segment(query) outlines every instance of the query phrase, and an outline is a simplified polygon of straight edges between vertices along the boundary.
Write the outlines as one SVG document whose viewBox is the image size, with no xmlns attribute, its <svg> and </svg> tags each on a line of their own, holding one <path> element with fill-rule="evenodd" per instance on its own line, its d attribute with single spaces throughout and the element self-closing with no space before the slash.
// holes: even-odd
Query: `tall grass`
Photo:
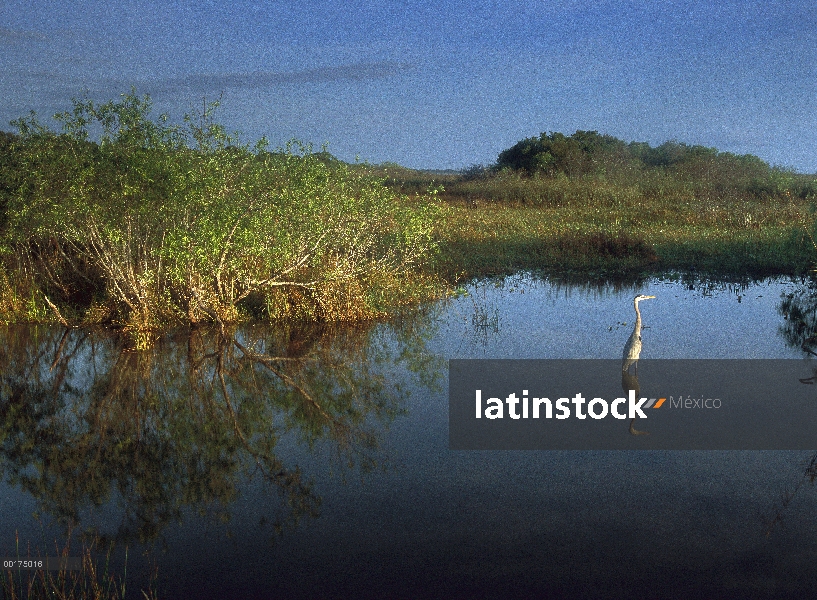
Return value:
<svg viewBox="0 0 817 600">
<path fill-rule="evenodd" d="M 527 172 L 507 169 L 470 169 L 458 177 L 419 172 L 401 173 L 393 169 L 388 184 L 402 189 L 401 176 L 406 177 L 415 189 L 442 184 L 445 190 L 439 195 L 449 206 L 437 269 L 450 280 L 509 273 L 520 269 L 599 277 L 639 276 L 669 270 L 688 270 L 718 276 L 754 276 L 806 273 L 817 259 L 812 242 L 815 177 L 758 166 L 759 172 L 726 168 L 735 161 L 727 156 L 724 165 L 715 161 L 707 171 L 702 164 L 614 169 L 571 177 L 563 173 Z"/>
<path fill-rule="evenodd" d="M 8 569 L 0 570 L 0 588 L 4 600 L 124 600 L 126 595 L 127 557 L 121 575 L 109 571 L 111 548 L 106 552 L 102 561 L 96 558 L 96 541 L 92 541 L 79 551 L 80 565 L 79 570 L 36 570 Z M 23 550 L 19 548 L 19 538 L 17 538 L 17 552 L 15 557 L 4 557 L 26 560 L 44 559 L 45 555 L 27 548 Z M 66 558 L 76 556 L 71 550 L 70 541 L 61 549 L 57 548 L 50 558 L 61 557 Z M 157 592 L 151 583 L 147 589 L 141 590 L 141 597 L 150 600 L 157 598 Z"/>
</svg>

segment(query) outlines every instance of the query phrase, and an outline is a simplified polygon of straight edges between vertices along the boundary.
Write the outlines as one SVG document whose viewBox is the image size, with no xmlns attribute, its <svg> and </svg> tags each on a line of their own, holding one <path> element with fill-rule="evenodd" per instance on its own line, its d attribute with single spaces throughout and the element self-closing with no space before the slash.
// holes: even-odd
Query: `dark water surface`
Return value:
<svg viewBox="0 0 817 600">
<path fill-rule="evenodd" d="M 449 452 L 446 360 L 453 358 L 618 358 L 635 322 L 631 298 L 638 292 L 657 296 L 643 303 L 643 358 L 808 358 L 815 301 L 810 290 L 799 282 L 773 281 L 742 286 L 652 280 L 637 288 L 591 288 L 516 278 L 469 287 L 467 294 L 387 324 L 343 329 L 242 329 L 226 340 L 207 330 L 166 336 L 150 353 L 128 352 L 103 332 L 24 327 L 2 331 L 0 554 L 15 555 L 15 531 L 22 545 L 48 549 L 65 542 L 69 526 L 78 549 L 80 532 L 92 531 L 117 545 L 111 569 L 120 574 L 127 545 L 128 596 L 138 599 L 155 565 L 159 597 L 222 598 L 412 598 L 533 597 L 658 598 L 723 597 L 776 598 L 812 596 L 817 578 L 817 494 L 805 474 L 812 452 L 627 452 L 621 451 Z"/>
</svg>

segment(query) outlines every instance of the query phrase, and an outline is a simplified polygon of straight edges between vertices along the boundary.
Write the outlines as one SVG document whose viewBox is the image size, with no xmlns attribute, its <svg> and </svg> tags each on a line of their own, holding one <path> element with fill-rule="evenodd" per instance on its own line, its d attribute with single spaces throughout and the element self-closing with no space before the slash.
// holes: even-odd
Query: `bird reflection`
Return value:
<svg viewBox="0 0 817 600">
<path fill-rule="evenodd" d="M 642 347 L 641 331 L 642 325 L 642 321 L 639 306 L 639 301 L 656 298 L 655 296 L 647 295 L 637 295 L 634 299 L 634 306 L 636 314 L 636 320 L 633 331 L 625 345 L 622 357 L 622 389 L 627 392 L 632 389 L 635 393 L 636 397 L 640 397 L 640 388 L 638 378 L 638 362 Z M 634 425 L 636 420 L 634 417 L 630 423 L 629 432 L 633 435 L 644 435 L 650 432 L 637 430 Z M 635 374 L 631 373 L 629 369 L 633 365 L 635 365 Z"/>
<path fill-rule="evenodd" d="M 640 387 L 637 374 L 633 374 L 623 369 L 622 374 L 622 389 L 627 393 L 632 389 L 635 393 L 636 397 L 640 397 Z M 635 435 L 646 435 L 650 433 L 646 431 L 637 430 L 634 425 L 637 418 L 633 418 L 630 423 L 629 430 L 630 434 Z"/>
</svg>

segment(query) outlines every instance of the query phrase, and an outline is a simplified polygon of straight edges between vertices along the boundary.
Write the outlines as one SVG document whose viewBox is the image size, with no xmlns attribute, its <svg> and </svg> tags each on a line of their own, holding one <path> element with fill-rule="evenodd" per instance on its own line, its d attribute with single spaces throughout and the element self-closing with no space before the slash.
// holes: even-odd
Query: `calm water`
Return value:
<svg viewBox="0 0 817 600">
<path fill-rule="evenodd" d="M 817 493 L 803 476 L 812 452 L 458 452 L 448 451 L 447 358 L 618 358 L 634 324 L 632 297 L 639 292 L 658 297 L 642 303 L 644 358 L 804 358 L 816 301 L 801 283 L 779 281 L 748 285 L 705 285 L 653 280 L 635 288 L 585 288 L 514 278 L 470 287 L 467 294 L 396 321 L 367 328 L 292 330 L 243 329 L 229 342 L 203 331 L 163 338 L 151 354 L 129 353 L 103 333 L 16 327 L 3 332 L 2 424 L 0 554 L 14 555 L 15 530 L 23 543 L 52 548 L 66 539 L 66 527 L 94 531 L 117 544 L 113 570 L 121 569 L 122 549 L 128 545 L 128 595 L 136 598 L 156 565 L 160 597 L 557 597 L 561 596 L 671 598 L 731 596 L 769 598 L 812 596 L 817 554 Z"/>
</svg>

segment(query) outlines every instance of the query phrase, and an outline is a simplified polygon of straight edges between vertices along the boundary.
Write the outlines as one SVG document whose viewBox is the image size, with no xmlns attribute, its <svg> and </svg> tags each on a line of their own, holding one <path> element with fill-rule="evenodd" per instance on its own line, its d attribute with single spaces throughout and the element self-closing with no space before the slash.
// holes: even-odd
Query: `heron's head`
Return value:
<svg viewBox="0 0 817 600">
<path fill-rule="evenodd" d="M 656 297 L 652 295 L 645 295 L 641 294 L 643 295 L 638 295 L 634 298 L 634 302 L 637 303 L 643 300 L 652 299 Z"/>
</svg>

